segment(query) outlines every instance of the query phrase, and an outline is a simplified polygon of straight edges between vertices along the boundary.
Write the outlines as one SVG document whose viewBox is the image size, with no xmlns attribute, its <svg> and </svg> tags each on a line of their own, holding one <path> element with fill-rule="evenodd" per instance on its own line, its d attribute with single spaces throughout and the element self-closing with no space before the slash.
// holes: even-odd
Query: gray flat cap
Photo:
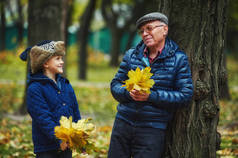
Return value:
<svg viewBox="0 0 238 158">
<path fill-rule="evenodd" d="M 143 16 L 136 21 L 136 27 L 137 29 L 141 27 L 141 26 L 147 22 L 151 21 L 158 20 L 166 24 L 167 26 L 168 24 L 168 20 L 167 16 L 161 13 L 157 12 L 154 12 L 147 14 Z"/>
</svg>

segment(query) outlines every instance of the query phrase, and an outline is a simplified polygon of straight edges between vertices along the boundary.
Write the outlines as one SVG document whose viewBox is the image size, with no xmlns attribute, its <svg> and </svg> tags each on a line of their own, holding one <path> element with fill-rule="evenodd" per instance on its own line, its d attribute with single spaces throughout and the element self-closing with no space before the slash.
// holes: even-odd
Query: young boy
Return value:
<svg viewBox="0 0 238 158">
<path fill-rule="evenodd" d="M 72 158 L 72 153 L 66 144 L 62 144 L 61 141 L 56 138 L 54 134 L 54 130 L 55 126 L 59 125 L 59 121 L 62 115 L 67 117 L 72 116 L 75 123 L 81 118 L 75 94 L 73 89 L 71 85 L 68 80 L 60 76 L 63 72 L 63 56 L 65 55 L 65 51 L 64 42 L 60 41 L 47 41 L 37 45 L 22 53 L 25 53 L 30 50 L 31 74 L 30 74 L 27 92 L 27 109 L 29 113 L 32 118 L 32 136 L 34 147 L 34 153 L 36 154 L 36 158 Z M 26 54 L 22 54 L 21 57 L 26 56 Z"/>
</svg>

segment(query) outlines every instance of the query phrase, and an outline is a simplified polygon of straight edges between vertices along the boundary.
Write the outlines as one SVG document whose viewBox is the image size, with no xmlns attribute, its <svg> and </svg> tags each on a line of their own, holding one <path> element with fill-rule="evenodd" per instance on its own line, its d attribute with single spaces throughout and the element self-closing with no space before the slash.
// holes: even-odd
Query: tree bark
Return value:
<svg viewBox="0 0 238 158">
<path fill-rule="evenodd" d="M 224 54 L 224 58 L 222 60 L 222 64 L 220 68 L 218 69 L 220 70 L 219 73 L 220 73 L 219 76 L 219 98 L 222 99 L 227 99 L 227 100 L 231 99 L 231 97 L 229 91 L 228 80 L 227 67 L 226 60 L 227 62 L 226 58 L 226 54 Z"/>
<path fill-rule="evenodd" d="M 79 71 L 78 75 L 79 74 L 78 78 L 84 80 L 86 80 L 87 76 L 87 55 L 87 46 L 89 31 L 90 26 L 94 12 L 96 5 L 96 0 L 90 0 L 88 5 L 83 14 L 80 20 L 80 28 L 78 34 L 78 40 L 80 49 L 79 50 L 78 63 Z"/>
<path fill-rule="evenodd" d="M 63 0 L 40 0 L 42 1 L 34 0 L 30 0 L 28 3 L 28 46 L 33 46 L 40 42 L 44 40 L 53 40 L 55 41 L 64 40 L 65 31 L 62 27 L 64 26 L 65 21 L 63 21 L 63 15 L 62 11 L 63 7 Z M 27 83 L 28 77 L 27 77 L 30 72 L 29 55 L 28 58 L 26 80 L 26 84 L 24 96 L 24 100 L 22 105 L 20 108 L 20 114 L 25 114 L 26 112 L 26 92 L 28 85 Z"/>
<path fill-rule="evenodd" d="M 176 41 L 182 50 L 186 52 L 189 58 L 191 67 L 194 87 L 194 96 L 191 105 L 187 108 L 178 110 L 168 129 L 169 132 L 167 137 L 165 158 L 216 158 L 216 151 L 219 147 L 220 139 L 220 135 L 217 131 L 217 127 L 219 116 L 219 84 L 220 72 L 219 68 L 222 67 L 224 42 L 227 8 L 227 0 L 218 0 L 214 1 L 210 0 L 206 1 L 200 0 L 193 1 L 185 0 L 173 1 L 175 0 L 160 0 L 159 5 L 159 11 L 165 13 L 169 18 L 169 37 Z"/>
<path fill-rule="evenodd" d="M 43 40 L 64 40 L 64 33 L 62 27 L 64 27 L 64 21 L 62 21 L 63 15 L 62 8 L 63 10 L 63 0 L 49 0 L 51 1 L 43 0 L 39 1 L 35 0 L 31 0 L 30 2 L 29 0 L 28 17 L 28 45 L 32 46 L 38 43 Z"/>
</svg>

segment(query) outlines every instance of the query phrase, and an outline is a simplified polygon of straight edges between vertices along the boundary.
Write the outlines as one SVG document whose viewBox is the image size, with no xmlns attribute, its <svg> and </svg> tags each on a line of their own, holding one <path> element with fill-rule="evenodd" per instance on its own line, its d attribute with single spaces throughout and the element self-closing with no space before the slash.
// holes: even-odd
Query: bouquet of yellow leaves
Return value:
<svg viewBox="0 0 238 158">
<path fill-rule="evenodd" d="M 72 122 L 72 118 L 70 115 L 69 120 L 67 117 L 63 116 L 62 116 L 60 120 L 60 126 L 56 126 L 54 130 L 55 131 L 55 135 L 58 139 L 62 140 L 62 143 L 68 143 L 70 149 L 75 149 L 79 152 L 85 152 L 90 153 L 94 148 L 94 146 L 91 140 L 91 136 L 93 131 L 94 131 L 95 127 L 92 123 L 88 123 L 89 119 L 84 119 L 78 120 L 78 123 Z"/>
<path fill-rule="evenodd" d="M 150 73 L 151 68 L 150 67 L 146 67 L 145 69 L 140 70 L 140 69 L 138 66 L 134 72 L 134 70 L 130 70 L 128 73 L 128 75 L 129 79 L 125 81 L 122 81 L 126 84 L 121 86 L 126 87 L 127 90 L 130 91 L 134 89 L 135 89 L 141 92 L 145 92 L 149 94 L 150 94 L 150 89 L 154 84 L 155 83 L 153 79 L 150 79 L 150 77 L 154 74 Z"/>
</svg>

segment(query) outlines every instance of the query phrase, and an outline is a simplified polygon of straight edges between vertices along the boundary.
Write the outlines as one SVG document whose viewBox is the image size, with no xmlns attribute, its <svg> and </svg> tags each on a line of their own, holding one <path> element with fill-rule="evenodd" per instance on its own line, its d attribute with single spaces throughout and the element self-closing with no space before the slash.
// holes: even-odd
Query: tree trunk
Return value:
<svg viewBox="0 0 238 158">
<path fill-rule="evenodd" d="M 166 149 L 165 158 L 216 158 L 216 151 L 219 147 L 220 140 L 220 136 L 217 131 L 217 127 L 219 114 L 219 80 L 220 76 L 219 69 L 222 66 L 224 42 L 227 8 L 227 0 L 218 0 L 214 1 L 210 0 L 207 1 L 199 0 L 194 1 L 184 0 L 175 1 L 171 0 L 160 0 L 159 6 L 159 10 L 169 16 L 169 37 L 176 41 L 182 50 L 186 52 L 189 58 L 192 72 L 194 87 L 194 96 L 192 102 L 188 108 L 178 110 L 176 113 L 174 118 L 170 125 L 166 143 Z"/>
<path fill-rule="evenodd" d="M 68 12 L 66 12 L 66 16 L 65 29 L 66 29 L 65 34 L 65 46 L 68 47 L 68 39 L 69 35 L 68 30 L 69 27 L 72 23 L 73 7 L 74 3 L 75 0 L 64 0 L 65 8 L 67 9 L 64 9 Z"/>
<path fill-rule="evenodd" d="M 64 33 L 64 35 L 65 47 L 67 53 L 68 43 L 68 38 L 69 32 L 68 34 L 68 29 L 71 24 L 73 11 L 73 6 L 74 0 L 63 0 L 63 15 L 62 20 L 65 22 L 61 24 L 65 25 L 63 27 L 62 25 L 62 30 Z M 66 77 L 67 77 L 67 58 L 68 54 L 66 53 L 64 57 L 64 65 L 63 72 L 64 70 L 63 76 Z"/>
<path fill-rule="evenodd" d="M 17 39 L 18 45 L 21 45 L 23 41 L 23 36 L 24 26 L 23 28 L 24 22 L 23 13 L 22 9 L 22 5 L 20 0 L 17 0 L 17 4 L 18 18 L 16 22 L 17 27 L 18 31 L 18 37 Z"/>
<path fill-rule="evenodd" d="M 130 49 L 131 45 L 132 46 L 134 38 L 136 35 L 137 31 L 135 29 L 134 31 L 130 31 L 129 34 L 128 42 L 127 42 L 126 46 L 125 50 L 126 49 L 125 51 L 129 49 Z"/>
<path fill-rule="evenodd" d="M 110 49 L 111 55 L 110 66 L 116 67 L 117 65 L 118 67 L 119 62 L 120 48 L 121 44 L 120 40 L 121 41 L 123 35 L 123 31 L 119 31 L 121 30 L 116 28 L 111 28 L 111 32 L 112 38 L 111 36 L 112 41 L 111 50 Z"/>
<path fill-rule="evenodd" d="M 80 20 L 80 28 L 78 34 L 79 48 L 80 46 L 78 59 L 79 73 L 79 79 L 86 80 L 87 76 L 87 44 L 89 32 L 90 25 L 92 20 L 96 4 L 96 0 L 90 0 L 88 5 Z"/>
<path fill-rule="evenodd" d="M 222 64 L 220 68 L 218 69 L 220 70 L 219 73 L 220 73 L 219 76 L 219 98 L 222 99 L 227 99 L 227 100 L 231 99 L 231 97 L 229 91 L 228 80 L 227 67 L 226 60 L 227 62 L 226 58 L 226 54 L 224 54 L 224 58 L 222 60 Z"/>
<path fill-rule="evenodd" d="M 33 46 L 40 42 L 44 40 L 52 40 L 56 41 L 60 40 L 64 40 L 65 31 L 62 27 L 64 26 L 65 21 L 63 21 L 63 15 L 62 11 L 63 7 L 63 0 L 40 0 L 42 1 L 34 0 L 30 0 L 28 3 L 28 44 L 29 46 Z M 20 108 L 20 114 L 25 114 L 26 112 L 26 98 L 27 82 L 28 78 L 27 76 L 26 78 L 26 83 L 24 99 L 22 106 Z M 29 62 L 28 62 L 27 67 L 27 73 L 26 77 L 30 72 L 30 66 Z M 28 60 L 26 60 L 29 61 L 29 57 L 28 55 Z"/>
<path fill-rule="evenodd" d="M 0 32 L 0 36 L 1 40 L 0 40 L 1 42 L 0 47 L 0 51 L 5 50 L 6 48 L 6 44 L 5 46 L 6 40 L 6 24 L 5 9 L 4 11 L 5 7 L 5 0 L 4 0 L 0 2 L 0 6 L 1 18 L 1 24 L 0 28 L 1 28 Z"/>
<path fill-rule="evenodd" d="M 28 45 L 32 46 L 38 43 L 43 40 L 64 40 L 64 33 L 62 27 L 64 27 L 64 21 L 62 21 L 63 15 L 62 8 L 63 10 L 63 0 L 49 0 L 51 1 L 45 0 L 40 0 L 42 1 L 34 0 L 30 0 L 29 2 L 28 15 Z"/>
</svg>

